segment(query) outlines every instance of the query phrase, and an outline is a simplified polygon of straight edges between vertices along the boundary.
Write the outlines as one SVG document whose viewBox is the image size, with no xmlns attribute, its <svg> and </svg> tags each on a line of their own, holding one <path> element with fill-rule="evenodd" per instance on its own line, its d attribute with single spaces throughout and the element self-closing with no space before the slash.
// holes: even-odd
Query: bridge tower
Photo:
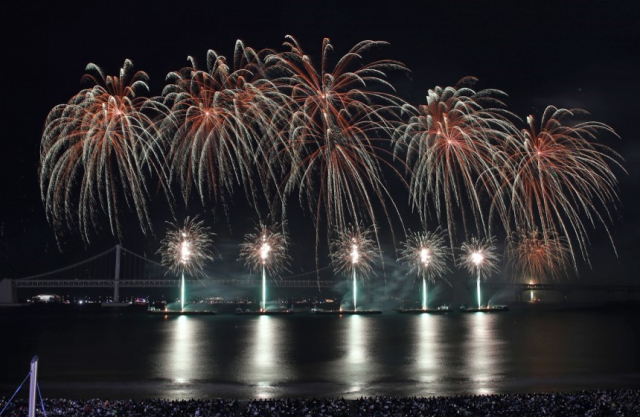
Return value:
<svg viewBox="0 0 640 417">
<path fill-rule="evenodd" d="M 13 285 L 13 280 L 8 278 L 0 280 L 0 304 L 12 304 L 17 302 L 16 291 Z"/>
<path fill-rule="evenodd" d="M 115 258 L 114 288 L 113 303 L 120 303 L 119 296 L 120 271 L 121 259 L 121 245 L 117 243 L 115 253 L 116 260 Z"/>
</svg>

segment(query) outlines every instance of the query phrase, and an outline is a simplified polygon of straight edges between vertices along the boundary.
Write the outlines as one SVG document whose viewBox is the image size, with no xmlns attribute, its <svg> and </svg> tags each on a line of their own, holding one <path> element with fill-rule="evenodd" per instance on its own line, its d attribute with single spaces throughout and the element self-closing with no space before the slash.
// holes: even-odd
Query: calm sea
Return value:
<svg viewBox="0 0 640 417">
<path fill-rule="evenodd" d="M 312 316 L 308 314 L 267 317 L 230 315 L 165 317 L 142 314 L 26 315 L 1 313 L 0 395 L 10 396 L 27 375 L 31 356 L 40 356 L 39 378 L 42 394 L 47 397 L 100 398 L 201 398 L 224 397 L 243 399 L 294 396 L 318 396 L 354 398 L 375 395 L 419 396 L 554 391 L 603 388 L 640 387 L 640 312 L 630 307 L 590 310 L 533 311 L 527 310 L 490 314 L 402 315 L 390 310 L 376 316 Z"/>
</svg>

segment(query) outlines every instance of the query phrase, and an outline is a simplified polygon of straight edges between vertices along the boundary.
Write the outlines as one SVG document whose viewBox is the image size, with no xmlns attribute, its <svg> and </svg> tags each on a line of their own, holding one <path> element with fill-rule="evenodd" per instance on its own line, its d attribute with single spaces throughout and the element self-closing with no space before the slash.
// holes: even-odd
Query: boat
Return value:
<svg viewBox="0 0 640 417">
<path fill-rule="evenodd" d="M 440 306 L 435 309 L 411 308 L 405 308 L 395 309 L 398 313 L 405 314 L 420 314 L 424 313 L 429 314 L 445 314 L 455 311 L 451 307 L 445 304 Z"/>
<path fill-rule="evenodd" d="M 146 312 L 153 315 L 172 316 L 180 316 L 209 315 L 214 315 L 218 314 L 214 311 L 206 310 L 189 310 L 185 311 L 175 310 L 168 310 L 150 309 Z"/>
<path fill-rule="evenodd" d="M 509 310 L 508 306 L 504 305 L 490 305 L 486 307 L 474 308 L 469 308 L 464 305 L 460 307 L 460 311 L 465 313 L 482 312 L 490 313 L 497 312 L 502 312 L 507 311 Z"/>
<path fill-rule="evenodd" d="M 32 297 L 28 300 L 29 303 L 52 304 L 61 304 L 65 301 L 59 295 L 55 294 L 39 294 Z"/>
<path fill-rule="evenodd" d="M 266 315 L 270 316 L 275 315 L 289 315 L 294 314 L 294 311 L 289 309 L 281 309 L 261 311 L 242 310 L 241 308 L 237 308 L 235 314 L 238 315 Z"/>
<path fill-rule="evenodd" d="M 363 315 L 382 314 L 382 311 L 378 310 L 341 310 L 343 309 L 337 310 L 326 310 L 315 307 L 311 309 L 310 313 L 316 315 Z"/>
</svg>

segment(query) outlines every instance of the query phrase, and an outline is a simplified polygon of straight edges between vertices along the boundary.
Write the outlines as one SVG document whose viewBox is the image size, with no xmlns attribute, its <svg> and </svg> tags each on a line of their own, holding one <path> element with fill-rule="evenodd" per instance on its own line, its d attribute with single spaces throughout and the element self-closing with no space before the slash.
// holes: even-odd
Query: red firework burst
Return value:
<svg viewBox="0 0 640 417">
<path fill-rule="evenodd" d="M 515 130 L 510 120 L 511 113 L 503 109 L 503 105 L 496 97 L 505 94 L 497 90 L 484 90 L 477 92 L 463 85 L 476 79 L 466 77 L 454 87 L 437 87 L 428 93 L 426 105 L 421 105 L 416 108 L 407 106 L 407 110 L 411 115 L 410 121 L 399 130 L 401 135 L 396 150 L 406 149 L 406 163 L 411 169 L 410 192 L 411 199 L 421 215 L 423 223 L 427 223 L 431 208 L 435 209 L 438 220 L 446 219 L 450 243 L 453 248 L 456 220 L 462 220 L 465 233 L 467 235 L 469 216 L 475 224 L 476 232 L 483 234 L 487 229 L 481 201 L 481 192 L 491 193 L 499 187 L 499 176 L 487 174 L 492 172 L 494 166 L 503 166 L 503 157 L 499 147 Z"/>
<path fill-rule="evenodd" d="M 622 168 L 620 156 L 608 147 L 595 141 L 599 133 L 615 133 L 611 127 L 602 123 L 591 121 L 572 123 L 569 118 L 585 116 L 586 111 L 561 109 L 549 105 L 543 114 L 539 128 L 531 115 L 527 119 L 528 125 L 506 149 L 509 159 L 503 171 L 504 178 L 502 204 L 510 208 L 505 224 L 514 223 L 516 229 L 533 230 L 538 229 L 543 236 L 559 235 L 567 240 L 575 264 L 575 252 L 580 251 L 585 259 L 588 240 L 584 219 L 593 224 L 597 222 L 606 227 L 611 218 L 608 205 L 618 201 L 616 190 L 617 180 L 612 170 L 613 166 Z"/>
<path fill-rule="evenodd" d="M 78 227 L 84 239 L 88 242 L 91 229 L 97 228 L 97 220 L 100 214 L 107 214 L 113 235 L 121 236 L 118 199 L 122 197 L 137 213 L 142 230 L 146 231 L 150 226 L 146 203 L 147 193 L 144 168 L 149 165 L 159 170 L 161 163 L 154 152 L 148 151 L 156 137 L 150 118 L 142 112 L 148 99 L 138 94 L 147 89 L 147 74 L 141 71 L 134 73 L 132 61 L 126 60 L 118 76 L 106 76 L 96 64 L 89 64 L 83 80 L 91 82 L 93 86 L 81 91 L 65 104 L 54 107 L 47 117 L 42 138 L 39 173 L 41 193 L 49 220 L 57 231 L 67 227 L 73 229 Z"/>
</svg>

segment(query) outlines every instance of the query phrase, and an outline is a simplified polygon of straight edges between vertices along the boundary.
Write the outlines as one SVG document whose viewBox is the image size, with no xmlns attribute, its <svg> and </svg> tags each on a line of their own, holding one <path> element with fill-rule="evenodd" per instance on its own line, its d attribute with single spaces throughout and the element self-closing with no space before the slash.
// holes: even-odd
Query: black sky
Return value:
<svg viewBox="0 0 640 417">
<path fill-rule="evenodd" d="M 391 1 L 363 0 L 230 2 L 208 1 L 144 1 L 72 2 L 8 1 L 2 7 L 4 93 L 2 103 L 2 197 L 0 224 L 0 277 L 19 277 L 49 270 L 94 254 L 112 246 L 116 242 L 107 229 L 87 248 L 69 236 L 59 252 L 40 200 L 37 176 L 40 140 L 46 115 L 54 105 L 65 102 L 85 86 L 80 83 L 86 64 L 93 61 L 110 74 L 115 74 L 127 57 L 133 61 L 136 68 L 150 73 L 151 95 L 160 95 L 167 72 L 186 66 L 189 54 L 202 61 L 210 48 L 229 56 L 237 38 L 257 49 L 268 47 L 279 50 L 286 34 L 294 35 L 312 57 L 317 57 L 323 36 L 331 38 L 338 56 L 363 39 L 387 40 L 391 45 L 381 52 L 384 57 L 403 61 L 411 71 L 410 76 L 393 79 L 399 95 L 413 104 L 421 104 L 429 88 L 453 84 L 463 76 L 471 75 L 480 78 L 479 88 L 496 88 L 509 93 L 508 108 L 522 117 L 542 111 L 548 105 L 583 108 L 591 112 L 593 119 L 611 125 L 623 139 L 604 138 L 605 143 L 623 155 L 629 176 L 619 171 L 621 204 L 611 228 L 618 252 L 617 258 L 600 227 L 591 233 L 593 270 L 582 268 L 581 275 L 591 278 L 637 280 L 640 263 L 638 238 L 640 222 L 636 207 L 640 202 L 640 147 L 637 136 L 640 59 L 640 3 L 633 1 L 476 1 Z M 136 227 L 129 228 L 122 243 L 133 250 L 153 254 L 159 238 L 145 239 Z M 247 230 L 234 230 L 238 242 Z"/>
</svg>

